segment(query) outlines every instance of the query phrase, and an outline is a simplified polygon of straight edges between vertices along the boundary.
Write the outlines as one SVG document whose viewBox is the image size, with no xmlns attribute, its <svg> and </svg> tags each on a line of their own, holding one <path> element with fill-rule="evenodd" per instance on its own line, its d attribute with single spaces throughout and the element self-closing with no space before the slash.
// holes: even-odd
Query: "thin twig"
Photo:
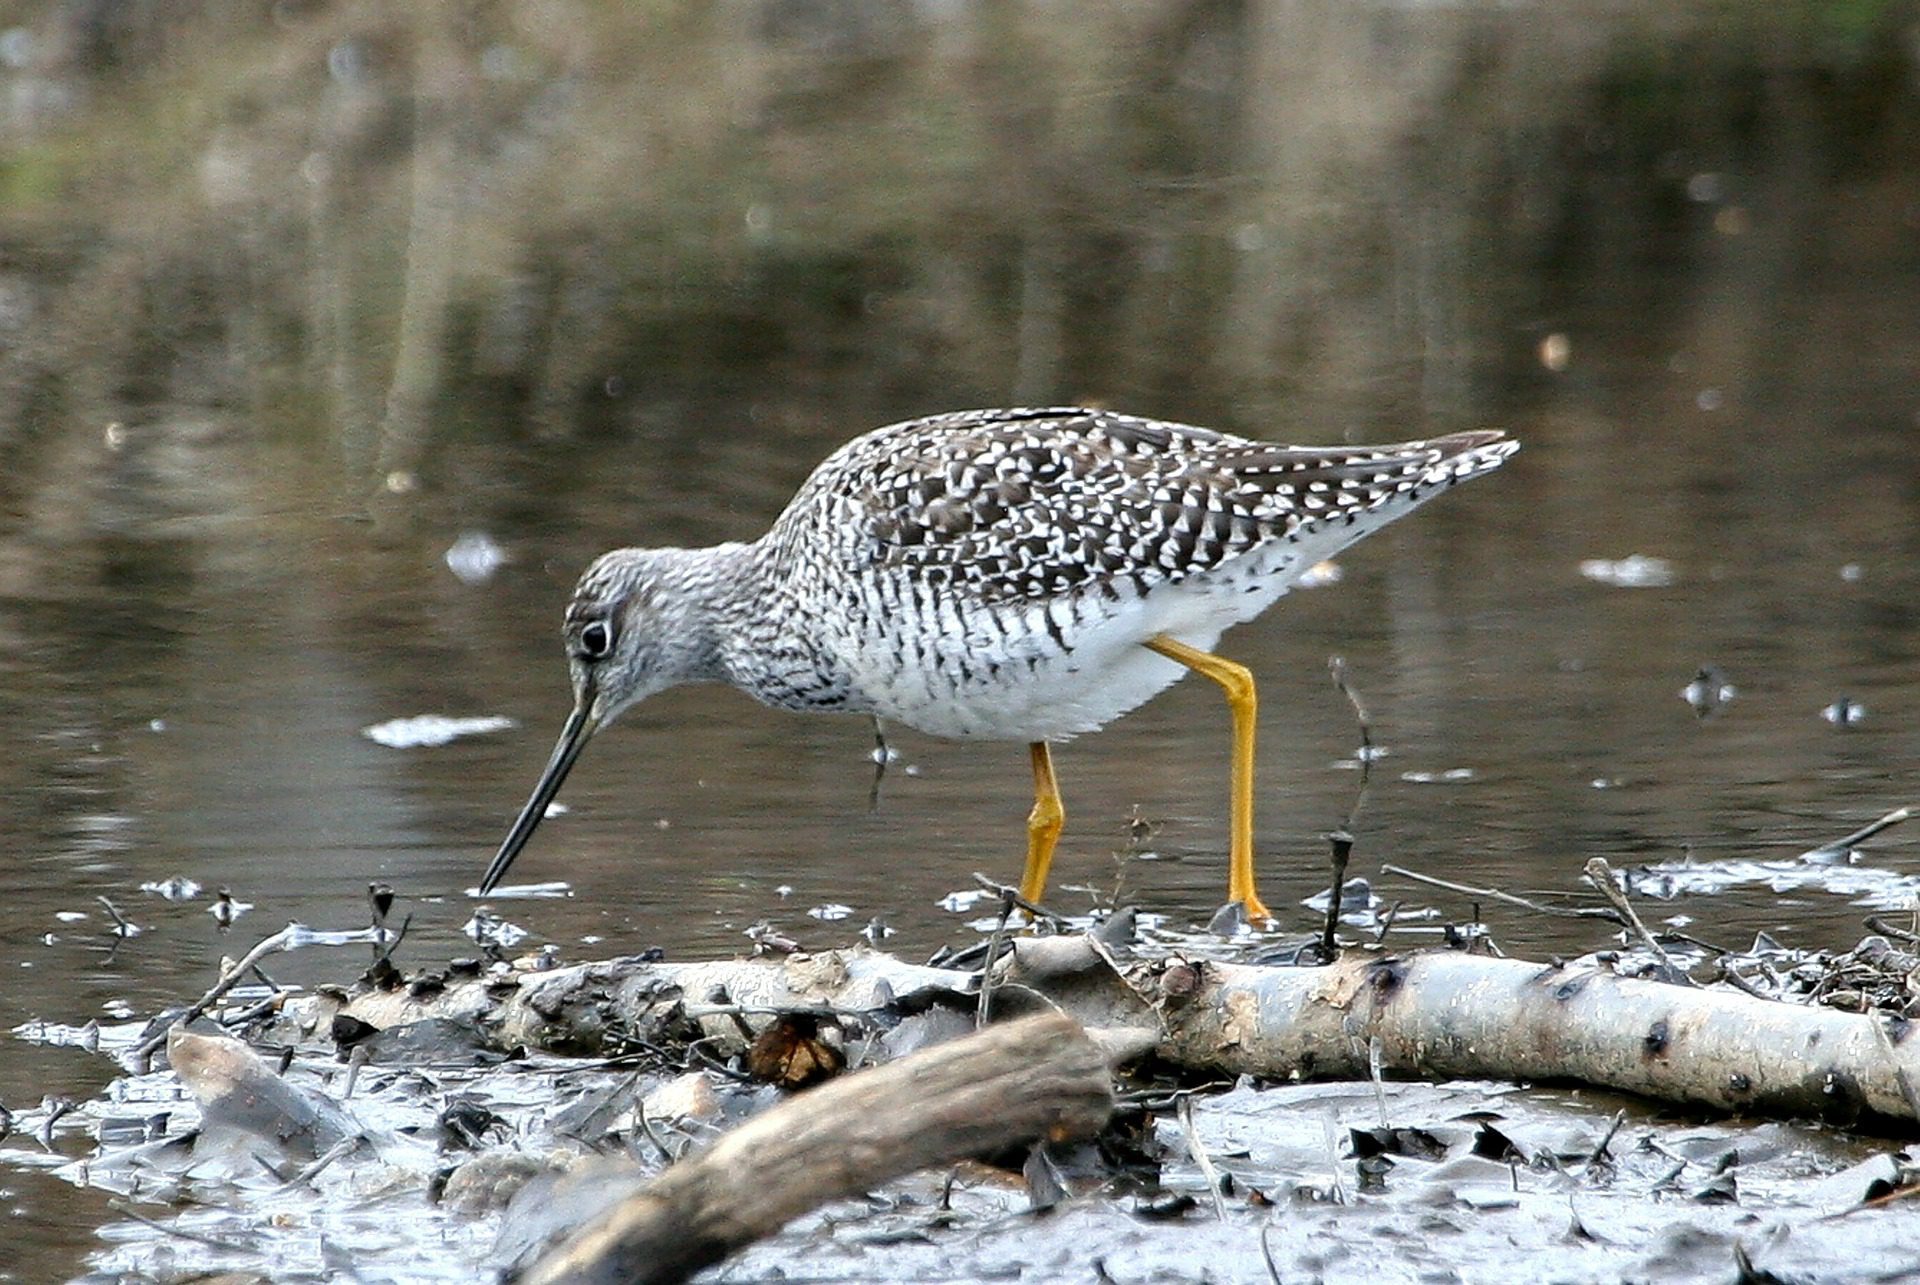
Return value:
<svg viewBox="0 0 1920 1285">
<path fill-rule="evenodd" d="M 1346 663 L 1343 657 L 1335 655 L 1329 658 L 1328 664 L 1330 675 L 1337 689 L 1348 701 L 1355 715 L 1359 728 L 1362 752 L 1360 756 L 1363 774 L 1374 755 L 1370 732 L 1370 720 L 1360 698 L 1346 680 Z"/>
<path fill-rule="evenodd" d="M 1331 678 L 1336 688 L 1350 705 L 1357 723 L 1361 744 L 1356 756 L 1360 766 L 1360 777 L 1353 802 L 1344 821 L 1336 830 L 1349 834 L 1354 830 L 1368 790 L 1372 764 L 1377 755 L 1371 739 L 1370 720 L 1360 696 L 1347 681 L 1347 671 L 1345 659 L 1337 655 L 1329 657 L 1328 665 Z"/>
<path fill-rule="evenodd" d="M 1491 898 L 1543 914 L 1575 918 L 1599 918 L 1624 926 L 1625 922 L 1615 910 L 1602 907 L 1555 907 L 1497 889 L 1469 886 L 1418 873 L 1393 864 L 1383 864 L 1381 868 L 1383 873 L 1396 875 L 1469 896 Z"/>
<path fill-rule="evenodd" d="M 981 872 L 975 871 L 972 877 L 977 885 L 999 897 L 1011 900 L 1014 906 L 1025 911 L 1037 920 L 1043 919 L 1057 926 L 1070 927 L 1072 922 L 1065 917 L 1021 896 L 1017 889 L 999 882 Z"/>
<path fill-rule="evenodd" d="M 641 1133 L 659 1153 L 663 1162 L 671 1165 L 677 1157 L 655 1133 L 646 1111 L 644 1098 L 637 1101 L 635 1107 L 635 1119 Z"/>
<path fill-rule="evenodd" d="M 360 1147 L 367 1139 L 366 1134 L 355 1134 L 340 1140 L 314 1161 L 282 1184 L 282 1190 L 309 1183 L 334 1162 Z"/>
<path fill-rule="evenodd" d="M 1342 893 L 1354 841 L 1351 833 L 1344 828 L 1327 835 L 1331 848 L 1332 885 L 1320 950 L 1324 961 L 1330 963 L 1337 957 L 1337 929 L 1342 906 Z"/>
<path fill-rule="evenodd" d="M 1652 953 L 1673 980 L 1687 986 L 1695 985 L 1687 973 L 1676 965 L 1665 949 L 1648 930 L 1624 893 L 1615 882 L 1611 868 L 1604 858 L 1594 857 L 1587 862 L 1584 868 L 1587 878 L 1594 883 L 1597 889 L 1625 918 L 1632 931 Z"/>
<path fill-rule="evenodd" d="M 1178 1115 L 1188 1151 L 1206 1182 L 1217 1220 L 1223 1222 L 1227 1221 L 1227 1212 L 1220 1188 L 1220 1180 L 1209 1155 L 1198 1137 L 1193 1118 L 1191 1094 L 1181 1094 L 1178 1100 Z"/>
<path fill-rule="evenodd" d="M 1003 890 L 1000 916 L 988 944 L 987 955 L 981 970 L 981 985 L 976 1011 L 976 1029 L 984 1029 L 990 1020 L 992 999 L 994 991 L 994 966 L 998 960 L 1010 918 L 1015 907 L 1016 899 L 1010 890 Z"/>
<path fill-rule="evenodd" d="M 95 900 L 104 907 L 115 923 L 114 934 L 122 938 L 136 935 L 141 931 L 138 927 L 127 920 L 111 900 L 104 895 L 96 895 Z"/>
<path fill-rule="evenodd" d="M 891 755 L 884 728 L 879 716 L 871 716 L 875 747 L 873 754 L 875 769 L 869 791 L 869 812 L 876 812 L 880 802 L 882 783 Z"/>
<path fill-rule="evenodd" d="M 294 949 L 311 941 L 315 935 L 312 930 L 299 923 L 290 923 L 284 928 L 259 942 L 231 967 L 224 970 L 219 980 L 200 998 L 169 1021 L 163 1022 L 129 1052 L 132 1059 L 145 1057 L 162 1044 L 173 1026 L 188 1024 L 202 1016 L 244 977 L 268 954 Z M 342 934 L 335 938 L 343 944 L 372 940 L 370 929 L 356 934 Z"/>
<path fill-rule="evenodd" d="M 247 1244 L 234 1240 L 228 1240 L 190 1231 L 161 1222 L 139 1211 L 131 1201 L 114 1198 L 107 1202 L 109 1207 L 122 1216 L 166 1235 L 194 1242 L 229 1252 L 244 1252 L 252 1247 Z"/>
<path fill-rule="evenodd" d="M 1843 853 L 1882 832 L 1909 819 L 1911 815 L 1911 809 L 1903 806 L 1887 813 L 1873 822 L 1839 839 L 1818 846 L 1805 855 L 1820 853 Z"/>
<path fill-rule="evenodd" d="M 1583 1168 L 1590 1168 L 1607 1157 L 1609 1146 L 1623 1125 L 1627 1111 L 1623 1108 L 1616 1112 L 1606 1133 L 1587 1157 Z"/>
<path fill-rule="evenodd" d="M 1873 931 L 1893 939 L 1910 943 L 1920 942 L 1920 934 L 1908 929 L 1896 927 L 1887 922 L 1882 915 L 1869 915 L 1864 921 L 1866 926 Z"/>
<path fill-rule="evenodd" d="M 1388 1107 L 1383 1077 L 1384 1048 L 1382 1040 L 1377 1034 L 1368 1040 L 1368 1063 L 1369 1075 L 1375 1095 L 1379 1124 L 1383 1130 L 1389 1128 Z"/>
</svg>

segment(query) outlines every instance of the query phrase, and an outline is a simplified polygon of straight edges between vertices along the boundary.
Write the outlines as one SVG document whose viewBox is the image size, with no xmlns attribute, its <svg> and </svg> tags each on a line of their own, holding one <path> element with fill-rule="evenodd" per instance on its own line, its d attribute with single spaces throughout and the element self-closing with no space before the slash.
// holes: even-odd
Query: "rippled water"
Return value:
<svg viewBox="0 0 1920 1285">
<path fill-rule="evenodd" d="M 369 880 L 393 884 L 416 961 L 466 951 L 471 887 L 543 762 L 568 700 L 557 623 L 574 575 L 606 546 L 752 537 L 827 450 L 875 423 L 964 405 L 1077 398 L 1284 440 L 1382 440 L 1490 424 L 1525 444 L 1509 465 L 1352 549 L 1335 584 L 1300 590 L 1222 644 L 1262 680 L 1258 839 L 1266 900 L 1300 930 L 1326 877 L 1324 832 L 1352 816 L 1358 874 L 1387 862 L 1506 890 L 1578 891 L 1581 865 L 1791 858 L 1913 798 L 1920 639 L 1920 384 L 1913 379 L 1920 272 L 1912 250 L 1920 173 L 1902 133 L 1812 98 L 1761 112 L 1798 142 L 1690 138 L 1555 169 L 1517 196 L 1475 169 L 1477 199 L 1452 205 L 1418 162 L 1376 173 L 1389 214 L 1380 245 L 1333 237 L 1326 212 L 1377 207 L 1352 193 L 1294 216 L 1191 206 L 1192 187 L 1127 188 L 1125 208 L 1050 207 L 1024 250 L 933 207 L 908 221 L 929 246 L 904 257 L 885 240 L 829 264 L 766 249 L 776 266 L 710 287 L 653 283 L 712 327 L 668 342 L 651 315 L 583 358 L 594 390 L 567 433 L 541 428 L 513 381 L 450 380 L 423 446 L 370 465 L 330 413 L 206 397 L 179 372 L 61 398 L 8 386 L 11 469 L 0 490 L 0 807 L 7 814 L 0 1026 L 148 1011 L 199 992 L 223 956 L 289 921 L 357 927 Z M 569 894 L 494 905 L 569 956 L 661 946 L 678 955 L 737 951 L 761 919 L 811 944 L 844 944 L 877 916 L 908 955 L 935 949 L 978 913 L 941 907 L 976 871 L 1016 878 L 1030 781 L 1020 747 L 943 743 L 897 729 L 894 762 L 870 810 L 872 734 L 863 720 L 781 715 L 725 690 L 684 689 L 656 697 L 594 743 L 513 876 L 569 884 Z M 1216 690 L 1194 681 L 1056 755 L 1069 814 L 1053 899 L 1072 910 L 1120 895 L 1167 914 L 1204 921 L 1225 892 L 1226 720 Z M 1843 895 L 1751 885 L 1653 908 L 1732 945 L 1759 929 L 1809 947 L 1852 941 L 1864 910 Z M 73 1271 L 104 1213 L 93 1195 L 11 1174 L 0 1207 L 43 1230 L 30 1278 Z M 95 1089 L 108 1070 L 80 1054 L 10 1045 L 0 1064 L 0 1103 Z M 1232 200 L 1236 174 L 1278 200 L 1299 176 L 1260 147 L 1217 157 L 1179 133 L 1188 163 Z M 1583 928 L 1485 904 L 1480 910 L 1510 952 L 1589 947 Z M 1380 758 L 1356 814 L 1355 720 L 1326 674 L 1337 653 L 1366 702 Z M 1002 303 L 955 320 L 940 311 L 949 263 L 979 263 Z M 385 744 L 367 729 L 419 715 L 492 721 L 442 744 Z M 1703 664 L 1723 672 L 1733 699 L 1702 719 L 1680 694 Z M 1380 894 L 1466 918 L 1471 898 L 1380 879 Z M 1583 561 L 1663 558 L 1667 582 L 1630 587 Z M 1867 863 L 1911 873 L 1913 836 L 1896 828 L 1869 847 Z M 1243 361 L 1241 317 L 1268 304 L 1291 317 Z M 100 353 L 76 346 L 49 378 L 83 388 Z M 299 958 L 282 979 L 315 981 L 358 963 Z M 208 911 L 219 888 L 252 907 L 229 930 Z M 1866 710 L 1846 728 L 1821 716 L 1841 696 Z M 182 901 L 142 888 L 176 877 L 202 886 Z M 116 938 L 102 896 L 142 930 Z M 57 293 L 57 267 L 12 274 Z M 1241 255 L 1226 274 L 1191 247 Z M 1057 236 L 1075 253 L 1032 266 Z M 737 196 L 707 196 L 733 227 Z M 768 179 L 796 207 L 799 177 Z"/>
</svg>

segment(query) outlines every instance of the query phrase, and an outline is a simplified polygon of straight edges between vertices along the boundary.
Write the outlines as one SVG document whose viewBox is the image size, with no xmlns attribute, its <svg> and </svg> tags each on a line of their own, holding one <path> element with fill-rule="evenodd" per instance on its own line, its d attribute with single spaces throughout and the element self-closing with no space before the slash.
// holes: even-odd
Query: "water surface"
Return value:
<svg viewBox="0 0 1920 1285">
<path fill-rule="evenodd" d="M 1509 465 L 1350 550 L 1337 583 L 1296 593 L 1222 644 L 1262 680 L 1258 840 L 1265 897 L 1298 931 L 1326 877 L 1324 832 L 1351 819 L 1360 874 L 1390 863 L 1511 890 L 1578 891 L 1581 865 L 1793 857 L 1915 797 L 1920 268 L 1912 52 L 1878 27 L 1806 33 L 1626 16 L 1548 36 L 1519 18 L 1377 9 L 1366 21 L 1256 6 L 1141 31 L 1111 19 L 1072 34 L 944 8 L 831 33 L 774 18 L 658 32 L 376 29 L 325 12 L 191 46 L 125 33 L 116 60 L 60 45 L 56 5 L 25 23 L 42 55 L 11 68 L 18 153 L 6 207 L 6 377 L 0 384 L 0 804 L 8 815 L 0 1026 L 146 1012 L 199 993 L 222 957 L 289 921 L 357 926 L 370 880 L 394 885 L 414 962 L 469 952 L 466 896 L 541 766 L 567 705 L 558 620 L 574 575 L 607 546 L 752 538 L 826 451 L 879 422 L 970 405 L 1084 400 L 1289 441 L 1389 440 L 1495 425 L 1525 444 Z M 737 951 L 762 919 L 814 946 L 845 944 L 876 916 L 916 956 L 968 932 L 942 900 L 980 872 L 1017 877 L 1030 784 L 1020 747 L 943 743 L 902 730 L 875 809 L 865 721 L 777 714 L 727 690 L 683 689 L 653 699 L 595 742 L 513 875 L 570 884 L 571 896 L 495 904 L 569 957 L 659 946 L 679 956 Z M 1219 693 L 1194 680 L 1057 756 L 1069 817 L 1052 893 L 1070 911 L 1121 898 L 1203 922 L 1225 892 L 1227 728 Z M 1843 897 L 1751 887 L 1652 909 L 1732 946 L 1759 930 L 1807 947 L 1850 944 L 1866 910 Z M 283 103 L 206 73 L 212 125 L 167 125 L 194 174 L 113 164 L 159 146 L 119 105 L 159 101 L 216 50 L 251 67 L 266 48 L 293 68 Z M 18 1279 L 73 1274 L 105 1213 L 95 1196 L 20 1173 L 2 1205 L 40 1230 Z M 95 1092 L 110 1070 L 82 1055 L 14 1045 L 0 1062 L 0 1103 Z M 513 727 L 435 747 L 388 748 L 363 729 L 417 714 L 511 718 Z M 1482 905 L 1498 941 L 1516 954 L 1588 949 L 1585 926 Z M 1356 814 L 1355 720 L 1326 674 L 1342 655 L 1384 749 Z M 1582 574 L 1584 559 L 1664 558 L 1670 584 L 1624 588 Z M 472 584 L 444 556 L 467 533 L 485 533 L 507 561 Z M 1738 695 L 1701 719 L 1679 691 L 1711 663 Z M 1381 894 L 1465 920 L 1472 899 L 1381 880 Z M 286 960 L 281 981 L 339 978 L 359 959 Z M 1892 830 L 1865 859 L 1911 871 L 1912 836 Z M 222 886 L 253 909 L 224 930 L 208 908 Z M 178 876 L 205 890 L 175 903 L 141 887 Z M 50 84 L 70 94 L 51 115 L 18 106 Z M 1842 695 L 1868 711 L 1845 729 L 1821 716 Z M 101 895 L 144 931 L 113 937 Z"/>
</svg>

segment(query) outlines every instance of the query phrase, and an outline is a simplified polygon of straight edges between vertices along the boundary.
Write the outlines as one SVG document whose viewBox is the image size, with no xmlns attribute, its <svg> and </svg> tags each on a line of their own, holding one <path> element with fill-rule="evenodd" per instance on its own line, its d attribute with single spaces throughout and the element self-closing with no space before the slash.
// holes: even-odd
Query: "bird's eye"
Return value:
<svg viewBox="0 0 1920 1285">
<path fill-rule="evenodd" d="M 583 627 L 579 636 L 579 653 L 582 659 L 591 661 L 605 658 L 612 650 L 612 632 L 607 622 L 595 620 L 590 622 Z"/>
</svg>

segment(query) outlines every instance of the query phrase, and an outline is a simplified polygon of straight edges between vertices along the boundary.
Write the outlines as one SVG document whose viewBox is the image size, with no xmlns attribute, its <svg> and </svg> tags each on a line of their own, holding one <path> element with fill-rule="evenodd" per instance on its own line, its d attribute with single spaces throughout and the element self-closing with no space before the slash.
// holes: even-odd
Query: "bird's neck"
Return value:
<svg viewBox="0 0 1920 1285">
<path fill-rule="evenodd" d="M 729 642 L 753 613 L 765 579 L 754 546 L 735 542 L 694 549 L 658 549 L 650 551 L 656 580 L 672 587 L 662 600 L 672 603 L 672 614 L 661 620 L 670 683 L 730 682 Z"/>
</svg>

